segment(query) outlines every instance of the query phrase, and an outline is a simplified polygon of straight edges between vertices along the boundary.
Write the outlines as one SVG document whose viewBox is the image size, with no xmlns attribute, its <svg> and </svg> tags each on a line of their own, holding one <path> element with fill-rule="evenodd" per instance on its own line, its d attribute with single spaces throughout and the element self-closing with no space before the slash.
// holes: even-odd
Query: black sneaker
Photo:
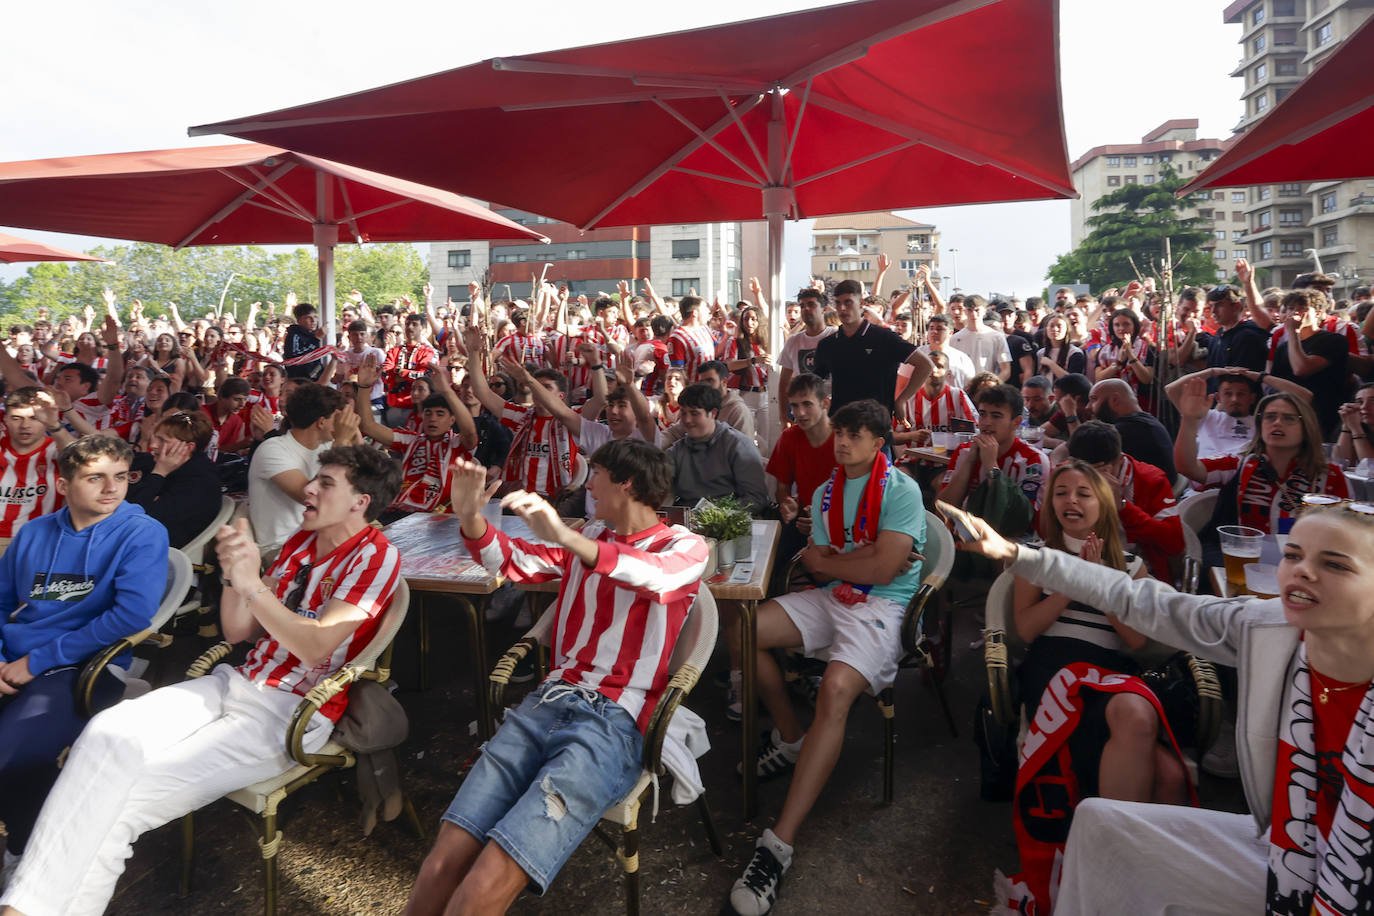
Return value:
<svg viewBox="0 0 1374 916">
<path fill-rule="evenodd" d="M 767 780 L 791 773 L 799 757 L 799 749 L 794 750 L 784 744 L 777 729 L 775 728 L 762 737 L 757 756 L 757 774 L 759 779 Z M 743 764 L 737 764 L 737 772 L 742 773 Z"/>
<path fill-rule="evenodd" d="M 740 916 L 762 916 L 770 911 L 778 895 L 782 879 L 790 863 L 780 862 L 764 838 L 760 838 L 753 856 L 743 876 L 734 883 L 729 898 L 729 903 L 733 911 Z"/>
</svg>

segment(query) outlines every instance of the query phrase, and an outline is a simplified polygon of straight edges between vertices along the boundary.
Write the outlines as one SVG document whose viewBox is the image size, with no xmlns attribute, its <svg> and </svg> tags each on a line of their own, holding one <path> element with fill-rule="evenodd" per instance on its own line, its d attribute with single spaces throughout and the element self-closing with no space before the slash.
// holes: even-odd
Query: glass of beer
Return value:
<svg viewBox="0 0 1374 916">
<path fill-rule="evenodd" d="M 1218 526 L 1218 531 L 1228 581 L 1237 592 L 1244 591 L 1246 584 L 1245 568 L 1260 560 L 1264 535 L 1261 530 L 1245 526 Z"/>
<path fill-rule="evenodd" d="M 933 452 L 938 455 L 946 454 L 949 438 L 948 434 L 941 432 L 932 432 L 931 440 L 931 444 Z"/>
</svg>

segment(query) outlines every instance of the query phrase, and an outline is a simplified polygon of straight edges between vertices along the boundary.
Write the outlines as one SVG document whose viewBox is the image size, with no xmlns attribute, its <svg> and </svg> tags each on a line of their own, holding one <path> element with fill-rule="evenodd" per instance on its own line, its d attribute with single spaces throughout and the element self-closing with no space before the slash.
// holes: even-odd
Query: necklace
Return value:
<svg viewBox="0 0 1374 916">
<path fill-rule="evenodd" d="M 1322 680 L 1322 679 L 1315 669 L 1309 667 L 1309 672 L 1312 677 L 1320 688 L 1320 694 L 1317 699 L 1320 705 L 1326 705 L 1329 701 L 1329 695 L 1332 693 L 1339 693 L 1359 687 L 1369 688 L 1369 682 L 1356 683 L 1338 687 L 1328 687 Z"/>
</svg>

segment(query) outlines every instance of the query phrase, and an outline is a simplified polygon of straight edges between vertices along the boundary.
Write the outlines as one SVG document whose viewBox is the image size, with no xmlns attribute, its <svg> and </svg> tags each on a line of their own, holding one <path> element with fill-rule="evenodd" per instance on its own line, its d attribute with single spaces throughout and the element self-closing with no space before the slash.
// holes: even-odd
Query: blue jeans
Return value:
<svg viewBox="0 0 1374 916">
<path fill-rule="evenodd" d="M 642 736 L 629 712 L 604 696 L 552 680 L 539 686 L 506 718 L 473 767 L 443 817 L 480 840 L 496 842 L 529 876 L 532 888 L 543 894 L 557 873 L 607 809 L 632 789 L 641 774 Z"/>
</svg>

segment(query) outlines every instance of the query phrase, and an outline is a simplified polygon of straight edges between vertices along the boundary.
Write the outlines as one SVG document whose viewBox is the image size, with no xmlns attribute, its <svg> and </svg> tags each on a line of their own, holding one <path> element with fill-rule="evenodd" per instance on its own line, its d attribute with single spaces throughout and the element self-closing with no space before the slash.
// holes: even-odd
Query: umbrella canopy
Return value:
<svg viewBox="0 0 1374 916">
<path fill-rule="evenodd" d="M 39 261 L 104 261 L 105 259 L 90 255 L 75 252 L 16 236 L 0 233 L 0 262 L 9 263 Z"/>
<path fill-rule="evenodd" d="M 1374 148 L 1367 142 L 1374 133 L 1374 74 L 1369 67 L 1367 53 L 1374 36 L 1374 18 L 1354 32 L 1267 115 L 1250 126 L 1233 144 L 1194 180 L 1179 190 L 1180 197 L 1199 188 L 1360 178 L 1374 175 Z"/>
<path fill-rule="evenodd" d="M 223 133 L 289 146 L 526 209 L 587 228 L 602 226 L 769 219 L 772 296 L 781 296 L 782 219 L 895 208 L 1076 196 L 1069 173 L 1058 89 L 1056 0 L 869 0 L 738 23 L 562 51 L 495 59 L 390 86 L 243 119 L 191 128 L 191 135 Z M 387 142 L 358 142 L 360 130 Z"/>
<path fill-rule="evenodd" d="M 457 238 L 512 238 L 545 240 L 542 235 L 455 194 L 358 168 L 255 143 L 0 163 L 0 219 L 10 226 L 158 243 L 173 246 L 248 244 L 316 244 L 320 258 L 320 301 L 327 323 L 333 322 L 333 247 L 340 242 L 402 242 Z"/>
</svg>

